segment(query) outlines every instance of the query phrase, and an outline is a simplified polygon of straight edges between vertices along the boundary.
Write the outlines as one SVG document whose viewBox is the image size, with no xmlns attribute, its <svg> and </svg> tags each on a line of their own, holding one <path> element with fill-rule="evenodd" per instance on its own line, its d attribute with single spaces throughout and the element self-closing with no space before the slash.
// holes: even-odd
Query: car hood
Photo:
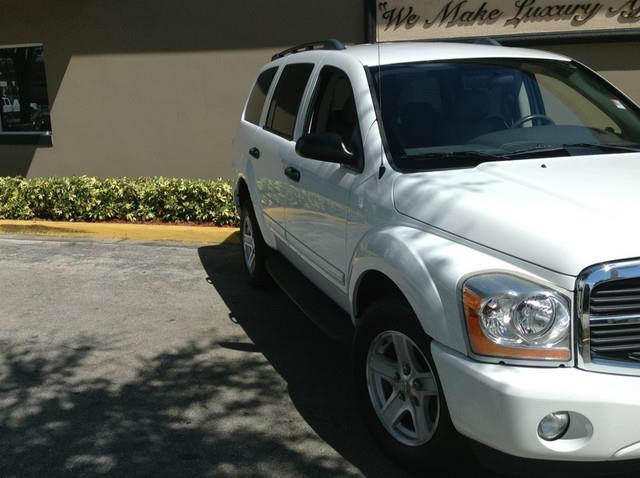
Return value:
<svg viewBox="0 0 640 478">
<path fill-rule="evenodd" d="M 560 273 L 575 276 L 588 266 L 607 261 L 640 257 L 640 154 L 626 154 L 552 158 L 485 163 L 471 169 L 405 174 L 399 175 L 394 184 L 394 199 L 396 208 L 401 214 L 482 245 Z"/>
</svg>

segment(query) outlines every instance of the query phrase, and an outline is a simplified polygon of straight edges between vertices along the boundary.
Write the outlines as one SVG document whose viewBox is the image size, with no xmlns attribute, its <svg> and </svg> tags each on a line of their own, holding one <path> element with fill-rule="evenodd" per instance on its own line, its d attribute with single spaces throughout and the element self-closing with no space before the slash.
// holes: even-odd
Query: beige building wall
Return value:
<svg viewBox="0 0 640 478">
<path fill-rule="evenodd" d="M 24 175 L 30 177 L 57 175 L 137 176 L 158 175 L 200 178 L 231 177 L 232 141 L 244 99 L 259 67 L 275 52 L 297 43 L 332 37 L 351 43 L 364 41 L 364 0 L 332 0 L 314 1 L 292 0 L 89 0 L 3 0 L 0 18 L 0 45 L 44 43 L 49 95 L 52 108 L 53 147 L 0 145 L 0 175 Z M 595 68 L 640 102 L 640 61 L 637 42 L 547 46 L 541 48 L 569 54 Z"/>
<path fill-rule="evenodd" d="M 539 48 L 570 56 L 596 70 L 640 105 L 640 47 L 640 42 L 593 43 L 547 46 Z"/>
<path fill-rule="evenodd" d="M 4 14 L 0 16 L 0 45 L 44 43 L 49 96 L 52 109 L 53 147 L 0 145 L 0 175 L 25 175 L 30 177 L 54 175 L 139 176 L 154 175 L 202 178 L 229 177 L 233 137 L 244 99 L 258 69 L 277 51 L 298 43 L 333 37 L 352 43 L 364 41 L 364 0 L 308 2 L 296 0 L 95 0 L 6 0 L 1 3 Z"/>
</svg>

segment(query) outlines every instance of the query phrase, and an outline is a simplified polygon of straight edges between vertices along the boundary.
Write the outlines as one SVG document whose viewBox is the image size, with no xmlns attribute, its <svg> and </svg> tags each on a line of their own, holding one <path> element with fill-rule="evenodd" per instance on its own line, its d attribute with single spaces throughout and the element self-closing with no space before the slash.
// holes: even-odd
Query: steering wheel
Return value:
<svg viewBox="0 0 640 478">
<path fill-rule="evenodd" d="M 538 119 L 538 120 L 542 120 L 548 124 L 552 125 L 556 124 L 554 120 L 546 115 L 540 114 L 530 114 L 520 119 L 514 123 L 511 127 L 512 129 L 521 127 L 524 124 L 530 121 Z"/>
</svg>

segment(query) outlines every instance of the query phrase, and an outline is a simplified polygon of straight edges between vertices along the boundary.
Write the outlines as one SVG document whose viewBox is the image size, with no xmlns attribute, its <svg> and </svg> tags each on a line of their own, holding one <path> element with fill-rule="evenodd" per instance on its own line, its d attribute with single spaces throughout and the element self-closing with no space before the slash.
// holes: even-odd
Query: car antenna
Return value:
<svg viewBox="0 0 640 478">
<path fill-rule="evenodd" d="M 379 93 L 379 97 L 380 115 L 382 115 L 382 98 L 383 96 L 382 89 L 381 58 L 381 48 L 380 43 L 376 37 L 378 60 L 378 75 Z M 378 173 L 379 181 L 383 177 L 386 171 L 386 167 L 384 165 L 384 152 L 382 143 L 381 142 L 380 158 L 379 175 Z M 381 118 L 378 118 L 378 121 L 381 121 Z"/>
</svg>

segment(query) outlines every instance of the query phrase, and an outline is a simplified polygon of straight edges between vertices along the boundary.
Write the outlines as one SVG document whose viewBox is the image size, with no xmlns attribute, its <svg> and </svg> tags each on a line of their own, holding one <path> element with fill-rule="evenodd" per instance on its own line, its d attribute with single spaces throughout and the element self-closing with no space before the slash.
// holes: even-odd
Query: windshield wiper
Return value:
<svg viewBox="0 0 640 478">
<path fill-rule="evenodd" d="M 549 145 L 535 147 L 518 150 L 508 153 L 508 156 L 513 157 L 529 154 L 540 154 L 562 152 L 570 152 L 571 148 L 586 149 L 595 149 L 612 151 L 617 152 L 640 152 L 640 147 L 635 147 L 618 145 L 583 143 L 574 143 L 572 144 L 566 144 L 549 146 Z"/>
<path fill-rule="evenodd" d="M 509 159 L 509 156 L 498 155 L 477 151 L 464 151 L 452 152 L 433 152 L 416 155 L 405 155 L 400 158 L 404 160 L 420 160 L 439 159 L 443 160 L 452 159 L 477 160 L 486 160 L 499 161 Z"/>
</svg>

